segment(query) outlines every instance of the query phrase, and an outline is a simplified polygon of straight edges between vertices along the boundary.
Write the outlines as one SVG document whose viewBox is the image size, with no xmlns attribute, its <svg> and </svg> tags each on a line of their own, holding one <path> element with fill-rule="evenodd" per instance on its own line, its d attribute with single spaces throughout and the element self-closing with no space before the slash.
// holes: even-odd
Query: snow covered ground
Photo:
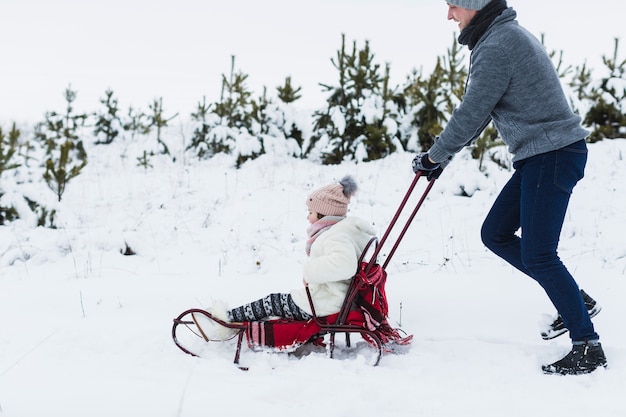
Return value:
<svg viewBox="0 0 626 417">
<path fill-rule="evenodd" d="M 571 347 L 567 335 L 548 342 L 539 337 L 540 323 L 555 311 L 539 287 L 486 250 L 481 243 L 478 228 L 509 173 L 488 165 L 487 176 L 478 172 L 476 162 L 460 154 L 437 183 L 388 267 L 388 291 L 392 319 L 416 337 L 407 354 L 384 356 L 378 368 L 365 364 L 361 356 L 335 361 L 318 352 L 300 359 L 284 354 L 256 353 L 244 348 L 241 363 L 251 368 L 245 373 L 232 364 L 234 348 L 226 343 L 208 347 L 204 358 L 195 358 L 180 352 L 169 337 L 173 318 L 189 307 L 208 307 L 216 299 L 234 305 L 300 285 L 306 226 L 305 196 L 313 189 L 351 173 L 361 186 L 349 213 L 371 220 L 382 236 L 413 177 L 409 164 L 414 155 L 401 152 L 378 162 L 321 166 L 308 161 L 264 156 L 235 170 L 230 159 L 222 156 L 205 162 L 156 160 L 148 171 L 137 166 L 128 143 L 89 147 L 90 161 L 84 173 L 70 183 L 59 207 L 58 229 L 32 228 L 20 221 L 0 227 L 0 415 L 10 417 L 61 416 L 201 416 L 205 415 L 392 416 L 625 416 L 626 340 L 621 320 L 626 316 L 626 245 L 625 139 L 592 144 L 586 176 L 575 190 L 563 230 L 560 254 L 580 283 L 604 308 L 594 320 L 609 361 L 609 368 L 582 377 L 543 376 L 539 365 L 560 359 Z M 127 246 L 137 253 L 133 256 L 121 255 Z"/>
<path fill-rule="evenodd" d="M 437 183 L 389 266 L 388 290 L 392 319 L 415 336 L 412 348 L 405 355 L 385 356 L 378 367 L 368 366 L 361 357 L 335 361 L 315 353 L 304 358 L 244 351 L 241 362 L 251 369 L 244 373 L 232 364 L 234 349 L 228 344 L 209 346 L 203 359 L 184 355 L 170 339 L 172 319 L 189 307 L 208 307 L 216 299 L 234 305 L 300 285 L 306 226 L 305 198 L 311 190 L 351 173 L 362 187 L 351 207 L 351 214 L 370 219 L 382 235 L 413 177 L 409 164 L 414 155 L 400 153 L 378 162 L 321 167 L 309 161 L 263 157 L 235 170 L 229 157 L 204 162 L 153 160 L 154 169 L 136 167 L 137 144 L 119 143 L 104 147 L 89 146 L 89 163 L 83 174 L 71 182 L 60 204 L 56 230 L 30 227 L 26 220 L 0 227 L 0 417 L 201 416 L 209 415 L 388 416 L 626 416 L 626 336 L 619 333 L 626 313 L 625 176 L 626 139 L 591 144 L 586 177 L 575 189 L 563 232 L 560 254 L 580 283 L 604 308 L 594 320 L 609 361 L 609 369 L 578 377 L 555 377 L 542 375 L 539 365 L 559 359 L 571 348 L 566 335 L 547 343 L 539 337 L 540 324 L 555 312 L 540 287 L 485 250 L 479 238 L 480 223 L 509 174 L 490 165 L 486 176 L 478 172 L 476 162 L 459 155 Z M 361 0 L 324 1 L 302 5 L 283 0 L 214 2 L 187 0 L 177 2 L 134 0 L 97 2 L 6 0 L 0 14 L 0 46 L 7 61 L 0 68 L 1 123 L 42 120 L 45 112 L 64 107 L 63 92 L 69 83 L 78 91 L 77 108 L 93 111 L 108 87 L 120 95 L 120 107 L 143 106 L 163 95 L 167 113 L 188 114 L 205 93 L 210 101 L 218 98 L 221 74 L 228 72 L 232 54 L 257 95 L 282 83 L 287 75 L 303 88 L 303 103 L 313 109 L 323 104 L 318 83 L 332 83 L 337 74 L 329 61 L 339 47 L 342 32 L 361 47 L 367 38 L 378 62 L 390 62 L 394 79 L 400 83 L 413 68 L 430 68 L 451 43 L 456 24 L 445 21 L 445 6 L 441 0 L 391 0 L 384 3 Z M 564 50 L 566 64 L 579 65 L 585 61 L 601 75 L 601 55 L 612 55 L 613 37 L 623 34 L 619 1 L 576 2 L 510 1 L 522 23 L 538 36 L 544 33 L 549 49 Z M 128 246 L 136 255 L 122 256 Z"/>
</svg>

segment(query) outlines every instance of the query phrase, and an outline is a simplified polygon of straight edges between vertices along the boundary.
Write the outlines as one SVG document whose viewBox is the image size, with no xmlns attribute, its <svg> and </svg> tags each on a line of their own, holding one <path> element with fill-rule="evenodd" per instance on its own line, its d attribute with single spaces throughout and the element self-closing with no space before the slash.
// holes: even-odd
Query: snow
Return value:
<svg viewBox="0 0 626 417">
<path fill-rule="evenodd" d="M 319 352 L 299 359 L 285 354 L 253 352 L 244 346 L 241 363 L 251 369 L 244 373 L 233 364 L 234 346 L 227 343 L 207 346 L 201 359 L 185 355 L 171 340 L 172 319 L 189 307 L 205 308 L 219 300 L 233 306 L 300 285 L 306 226 L 305 197 L 314 189 L 352 173 L 361 186 L 351 205 L 350 214 L 370 219 L 381 237 L 412 180 L 410 153 L 398 153 L 376 162 L 321 166 L 305 160 L 264 156 L 234 169 L 232 158 L 220 155 L 208 161 L 155 159 L 151 170 L 138 167 L 124 142 L 87 148 L 92 157 L 83 174 L 71 181 L 59 205 L 58 229 L 36 228 L 21 220 L 0 228 L 0 404 L 2 416 L 107 416 L 114 415 L 187 416 L 259 413 L 342 416 L 583 415 L 622 416 L 626 410 L 622 395 L 626 373 L 626 339 L 619 329 L 626 310 L 623 298 L 626 271 L 624 189 L 626 139 L 591 143 L 587 175 L 575 189 L 563 231 L 560 254 L 581 285 L 604 307 L 594 320 L 611 367 L 582 377 L 543 376 L 539 365 L 559 359 L 570 347 L 567 335 L 547 342 L 539 337 L 540 323 L 555 312 L 540 287 L 486 250 L 478 238 L 481 221 L 510 173 L 488 163 L 484 175 L 466 152 L 458 156 L 435 185 L 389 265 L 388 293 L 393 321 L 415 336 L 411 349 L 403 355 L 385 355 L 377 367 L 369 366 L 362 355 L 334 360 Z M 412 206 L 424 187 L 419 182 L 408 206 Z M 403 213 L 393 239 L 408 214 Z M 462 196 L 461 190 L 471 190 L 472 198 Z M 128 246 L 136 255 L 121 255 Z"/>
<path fill-rule="evenodd" d="M 543 376 L 539 366 L 561 358 L 571 348 L 566 335 L 548 342 L 539 338 L 540 325 L 555 312 L 541 288 L 483 248 L 479 235 L 481 222 L 510 173 L 488 163 L 483 174 L 465 152 L 457 157 L 436 184 L 387 268 L 391 318 L 415 338 L 410 350 L 402 355 L 385 355 L 378 367 L 369 366 L 362 355 L 338 360 L 317 352 L 303 358 L 243 350 L 241 363 L 250 369 L 244 373 L 233 364 L 233 344 L 209 345 L 201 359 L 180 352 L 171 340 L 172 319 L 191 306 L 205 308 L 219 300 L 235 305 L 301 285 L 306 223 L 305 197 L 314 189 L 352 173 L 361 186 L 349 213 L 370 220 L 382 236 L 412 179 L 410 153 L 398 153 L 378 162 L 322 166 L 310 161 L 265 155 L 235 170 L 232 158 L 219 156 L 207 161 L 185 158 L 178 148 L 177 161 L 155 158 L 147 170 L 135 164 L 145 143 L 119 140 L 108 146 L 88 145 L 89 163 L 82 174 L 70 182 L 61 202 L 39 183 L 17 190 L 5 188 L 2 204 L 28 193 L 58 211 L 58 229 L 35 228 L 31 217 L 0 227 L 0 417 L 64 416 L 197 416 L 204 415 L 395 416 L 625 416 L 626 338 L 619 329 L 626 310 L 622 295 L 626 289 L 625 202 L 626 138 L 591 144 L 586 176 L 575 189 L 562 233 L 560 255 L 578 281 L 604 308 L 594 321 L 609 361 L 609 369 L 578 377 Z M 63 92 L 69 82 L 78 92 L 77 106 L 93 110 L 108 86 L 120 95 L 120 107 L 143 106 L 162 94 L 167 114 L 188 114 L 205 93 L 210 101 L 218 98 L 221 73 L 227 73 L 232 53 L 258 94 L 262 83 L 272 89 L 292 74 L 295 86 L 302 84 L 304 105 L 315 109 L 323 100 L 318 83 L 332 83 L 336 74 L 330 62 L 345 32 L 347 41 L 368 39 L 378 62 L 389 62 L 398 84 L 415 67 L 428 69 L 450 44 L 455 24 L 446 21 L 441 0 L 391 0 L 384 5 L 390 16 L 381 21 L 380 2 L 347 0 L 299 5 L 284 0 L 215 2 L 113 1 L 79 4 L 71 1 L 7 0 L 0 15 L 0 45 L 7 61 L 0 69 L 1 120 L 41 120 L 45 111 L 63 108 Z M 612 54 L 612 38 L 623 34 L 618 0 L 567 3 L 509 0 L 533 34 L 546 33 L 549 47 L 564 50 L 567 62 L 599 68 L 601 54 Z M 105 30 L 113 21 L 117 30 L 111 35 Z M 344 16 L 358 14 L 348 25 Z M 589 31 L 589 22 L 601 21 Z"/>
</svg>

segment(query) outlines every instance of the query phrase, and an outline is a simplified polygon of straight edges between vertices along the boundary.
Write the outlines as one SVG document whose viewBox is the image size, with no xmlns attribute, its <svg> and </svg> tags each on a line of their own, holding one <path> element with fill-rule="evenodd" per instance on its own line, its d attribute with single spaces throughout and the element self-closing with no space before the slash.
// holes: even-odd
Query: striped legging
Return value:
<svg viewBox="0 0 626 417">
<path fill-rule="evenodd" d="M 273 293 L 263 298 L 230 310 L 228 313 L 229 319 L 235 322 L 252 321 L 259 321 L 271 317 L 278 317 L 297 320 L 307 320 L 313 317 L 310 314 L 298 307 L 293 300 L 290 294 L 284 293 Z"/>
</svg>

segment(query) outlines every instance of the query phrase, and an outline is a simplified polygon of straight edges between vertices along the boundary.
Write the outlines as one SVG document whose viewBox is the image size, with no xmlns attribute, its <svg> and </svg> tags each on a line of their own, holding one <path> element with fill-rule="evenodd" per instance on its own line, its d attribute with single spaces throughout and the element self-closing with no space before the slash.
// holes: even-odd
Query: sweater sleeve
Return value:
<svg viewBox="0 0 626 417">
<path fill-rule="evenodd" d="M 508 87 L 511 77 L 511 68 L 510 60 L 504 48 L 497 45 L 486 45 L 473 53 L 468 84 L 462 102 L 454 111 L 448 123 L 438 139 L 429 151 L 430 158 L 436 162 L 441 162 L 449 158 L 474 141 L 478 137 L 491 121 L 491 114 Z"/>
</svg>

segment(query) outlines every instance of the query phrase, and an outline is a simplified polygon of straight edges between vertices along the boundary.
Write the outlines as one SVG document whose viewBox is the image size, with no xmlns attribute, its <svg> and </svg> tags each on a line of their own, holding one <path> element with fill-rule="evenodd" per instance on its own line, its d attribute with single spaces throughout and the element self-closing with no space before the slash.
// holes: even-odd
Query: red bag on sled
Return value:
<svg viewBox="0 0 626 417">
<path fill-rule="evenodd" d="M 388 303 L 385 288 L 387 274 L 383 267 L 377 263 L 361 262 L 361 266 L 354 279 L 357 292 L 354 302 L 353 308 L 359 309 L 362 313 L 361 323 L 364 323 L 366 328 L 376 334 L 384 345 L 391 343 L 395 343 L 401 345 L 406 345 L 410 343 L 412 339 L 412 335 L 403 337 L 398 330 L 390 326 L 387 319 L 388 315 Z M 367 335 L 363 335 L 368 342 L 372 343 L 372 341 L 367 339 Z"/>
</svg>

